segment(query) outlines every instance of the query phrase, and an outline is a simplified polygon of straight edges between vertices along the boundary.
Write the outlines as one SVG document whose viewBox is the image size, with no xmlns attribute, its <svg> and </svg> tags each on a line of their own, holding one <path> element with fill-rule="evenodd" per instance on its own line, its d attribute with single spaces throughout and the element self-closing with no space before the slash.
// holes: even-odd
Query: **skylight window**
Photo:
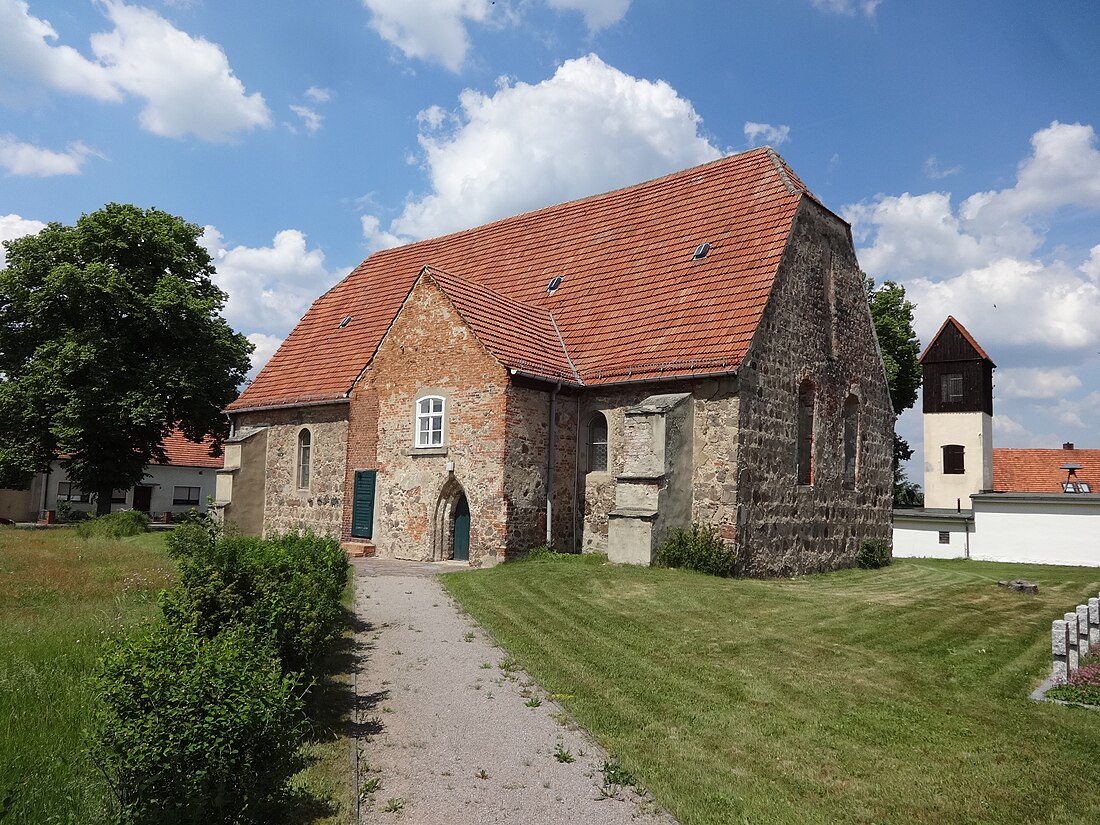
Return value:
<svg viewBox="0 0 1100 825">
<path fill-rule="evenodd" d="M 352 315 L 346 315 L 341 321 L 339 325 L 339 329 L 343 329 L 348 326 L 352 319 Z"/>
<path fill-rule="evenodd" d="M 699 260 L 707 256 L 712 245 L 708 242 L 704 242 L 697 247 L 693 256 L 693 260 Z"/>
<path fill-rule="evenodd" d="M 551 279 L 548 285 L 546 290 L 548 294 L 553 294 L 557 289 L 561 287 L 563 281 L 563 277 L 557 276 Z"/>
</svg>

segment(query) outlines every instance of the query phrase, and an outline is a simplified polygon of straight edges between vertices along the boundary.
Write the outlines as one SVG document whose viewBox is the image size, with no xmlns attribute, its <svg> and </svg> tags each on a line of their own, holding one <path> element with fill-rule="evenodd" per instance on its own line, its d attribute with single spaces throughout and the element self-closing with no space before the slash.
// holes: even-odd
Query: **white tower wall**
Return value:
<svg viewBox="0 0 1100 825">
<path fill-rule="evenodd" d="M 991 490 L 993 485 L 992 450 L 992 416 L 983 411 L 927 413 L 923 414 L 924 444 L 924 507 L 929 508 L 953 508 L 971 509 L 970 495 Z M 960 445 L 964 447 L 964 474 L 944 474 L 943 445 Z"/>
</svg>

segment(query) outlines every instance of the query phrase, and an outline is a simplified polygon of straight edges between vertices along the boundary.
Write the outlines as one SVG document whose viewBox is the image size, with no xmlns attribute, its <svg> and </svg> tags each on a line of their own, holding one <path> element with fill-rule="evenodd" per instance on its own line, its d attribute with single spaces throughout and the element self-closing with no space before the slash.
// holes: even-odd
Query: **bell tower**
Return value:
<svg viewBox="0 0 1100 825">
<path fill-rule="evenodd" d="M 970 509 L 970 495 L 991 490 L 993 486 L 992 454 L 993 370 L 996 366 L 960 322 L 950 315 L 919 358 L 923 371 L 924 487 L 924 504 L 926 508 Z"/>
</svg>

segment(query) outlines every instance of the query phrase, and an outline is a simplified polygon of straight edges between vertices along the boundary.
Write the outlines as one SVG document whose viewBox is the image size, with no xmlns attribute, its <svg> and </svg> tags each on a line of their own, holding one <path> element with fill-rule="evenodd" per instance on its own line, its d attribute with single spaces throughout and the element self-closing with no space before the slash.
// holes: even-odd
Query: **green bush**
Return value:
<svg viewBox="0 0 1100 825">
<path fill-rule="evenodd" d="M 715 528 L 709 525 L 694 524 L 688 529 L 674 529 L 657 549 L 654 561 L 656 566 L 672 568 L 684 568 L 722 577 L 733 575 L 736 561 L 736 550 L 723 540 Z"/>
<path fill-rule="evenodd" d="M 892 560 L 890 548 L 886 542 L 878 540 L 869 540 L 861 543 L 855 559 L 857 566 L 864 569 L 877 569 L 891 564 Z"/>
<path fill-rule="evenodd" d="M 119 538 L 137 535 L 148 532 L 150 521 L 149 516 L 142 512 L 131 510 L 123 510 L 82 522 L 76 526 L 77 534 L 83 538 Z"/>
<path fill-rule="evenodd" d="M 343 630 L 343 608 L 340 600 L 348 579 L 348 558 L 335 540 L 306 533 L 262 539 L 250 537 L 215 538 L 202 524 L 177 527 L 170 542 L 170 551 L 179 563 L 180 585 L 162 596 L 163 613 L 172 625 L 189 628 L 202 637 L 211 638 L 228 627 L 240 624 L 254 628 L 259 635 L 270 640 L 287 671 L 313 671 Z"/>
<path fill-rule="evenodd" d="M 152 631 L 116 644 L 102 660 L 95 684 L 101 700 L 92 728 L 92 754 L 112 784 L 119 806 L 119 821 L 127 825 L 142 823 L 255 823 L 277 821 L 289 778 L 302 766 L 296 752 L 306 733 L 298 674 L 284 675 L 272 650 L 245 627 L 232 628 L 212 639 L 203 639 L 183 629 L 160 625 Z"/>
</svg>

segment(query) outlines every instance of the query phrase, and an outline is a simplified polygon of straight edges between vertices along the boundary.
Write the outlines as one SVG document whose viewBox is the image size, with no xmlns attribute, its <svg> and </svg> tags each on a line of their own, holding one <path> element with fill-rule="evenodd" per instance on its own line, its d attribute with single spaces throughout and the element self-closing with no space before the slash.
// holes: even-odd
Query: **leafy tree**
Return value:
<svg viewBox="0 0 1100 825">
<path fill-rule="evenodd" d="M 865 285 L 872 316 L 884 361 L 895 417 L 914 405 L 921 384 L 920 343 L 913 329 L 913 312 L 915 305 L 906 298 L 904 286 L 888 280 L 877 287 L 873 279 L 864 273 Z M 920 486 L 908 481 L 901 463 L 912 457 L 913 451 L 909 444 L 894 432 L 894 498 L 896 504 L 912 505 L 921 503 Z"/>
<path fill-rule="evenodd" d="M 96 494 L 99 514 L 109 513 L 112 490 L 129 488 L 140 482 L 151 459 L 164 460 L 162 441 L 175 426 L 191 441 L 225 433 L 224 406 L 233 400 L 249 366 L 250 343 L 219 315 L 227 296 L 210 280 L 214 271 L 209 254 L 198 242 L 200 228 L 166 212 L 112 203 L 80 218 L 74 227 L 53 222 L 36 235 L 5 242 L 7 265 L 0 273 L 0 487 L 23 487 L 57 456 L 78 487 Z"/>
</svg>

